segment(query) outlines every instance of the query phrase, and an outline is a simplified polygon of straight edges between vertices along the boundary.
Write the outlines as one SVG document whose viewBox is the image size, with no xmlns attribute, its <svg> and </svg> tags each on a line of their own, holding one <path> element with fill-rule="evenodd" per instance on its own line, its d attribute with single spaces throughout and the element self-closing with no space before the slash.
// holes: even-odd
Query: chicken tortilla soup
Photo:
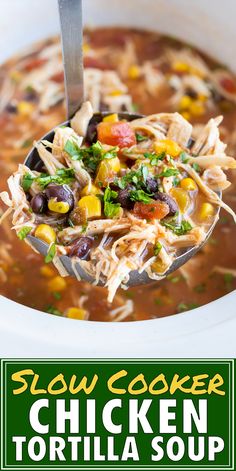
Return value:
<svg viewBox="0 0 236 471">
<path fill-rule="evenodd" d="M 2 199 L 9 209 L 1 202 L 0 251 L 0 293 L 17 302 L 51 314 L 82 320 L 109 321 L 131 321 L 157 318 L 196 308 L 220 297 L 235 289 L 236 267 L 234 249 L 236 197 L 235 192 L 236 176 L 232 170 L 235 166 L 236 136 L 236 78 L 228 69 L 189 45 L 168 37 L 146 31 L 120 28 L 101 28 L 84 32 L 85 97 L 87 102 L 71 122 L 71 127 L 58 127 L 52 143 L 44 141 L 37 145 L 38 152 L 45 166 L 42 173 L 28 171 L 22 164 L 33 143 L 65 119 L 63 72 L 60 41 L 55 37 L 34 45 L 23 54 L 11 59 L 0 67 L 0 126 L 1 139 L 0 158 Z M 62 276 L 49 261 L 55 257 L 55 250 L 72 258 L 79 257 L 85 268 L 97 281 L 105 279 L 106 288 Z M 191 260 L 177 271 L 161 279 L 181 248 L 201 244 L 216 214 L 217 206 L 221 206 L 219 221 L 209 240 Z M 30 232 L 49 243 L 54 253 L 47 256 L 45 261 L 26 244 L 21 242 Z M 132 269 L 145 270 L 153 282 L 147 285 L 128 288 L 126 282 Z M 124 110 L 146 116 L 127 123 L 118 117 Z M 108 116 L 90 121 L 94 112 L 106 111 Z M 224 190 L 223 204 L 218 197 L 217 190 Z M 13 225 L 18 235 L 12 229 L 11 213 L 14 208 Z M 81 184 L 80 178 L 83 182 L 79 196 L 77 186 Z"/>
</svg>

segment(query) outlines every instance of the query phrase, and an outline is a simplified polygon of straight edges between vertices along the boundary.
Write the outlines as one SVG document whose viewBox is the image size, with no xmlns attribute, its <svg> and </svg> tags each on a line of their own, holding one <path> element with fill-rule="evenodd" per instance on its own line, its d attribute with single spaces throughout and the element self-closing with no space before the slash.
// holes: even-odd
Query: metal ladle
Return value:
<svg viewBox="0 0 236 471">
<path fill-rule="evenodd" d="M 82 11 L 82 0 L 58 0 L 61 29 L 61 38 L 63 54 L 66 102 L 67 108 L 67 120 L 63 125 L 70 126 L 70 120 L 81 106 L 84 100 L 83 83 L 83 34 Z M 173 263 L 164 276 L 166 276 L 175 271 L 183 265 L 201 249 L 211 234 L 217 221 L 219 211 L 218 209 L 215 219 L 208 232 L 205 239 L 199 246 L 190 248 L 176 258 Z M 140 273 L 137 271 L 131 271 L 128 286 L 134 286 L 154 282 L 148 276 L 146 272 Z M 41 160 L 36 149 L 34 147 L 29 153 L 24 163 L 32 170 L 38 170 L 41 164 Z M 34 236 L 28 235 L 27 239 L 38 252 L 44 256 L 48 253 L 48 245 L 44 242 Z M 66 270 L 71 276 L 75 276 L 70 257 L 62 255 L 60 259 Z M 84 271 L 78 262 L 76 265 L 76 269 L 82 280 L 92 283 L 95 280 Z M 140 115 L 122 112 L 118 117 L 131 121 L 140 117 Z M 52 142 L 54 137 L 54 130 L 52 130 L 42 138 Z M 108 113 L 101 113 L 102 116 Z"/>
</svg>

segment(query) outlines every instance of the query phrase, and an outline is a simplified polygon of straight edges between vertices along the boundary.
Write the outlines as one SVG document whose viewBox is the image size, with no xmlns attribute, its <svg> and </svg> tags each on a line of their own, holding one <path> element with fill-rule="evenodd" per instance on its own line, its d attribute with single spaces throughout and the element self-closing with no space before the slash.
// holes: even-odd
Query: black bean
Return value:
<svg viewBox="0 0 236 471">
<path fill-rule="evenodd" d="M 30 205 L 32 209 L 35 214 L 42 214 L 46 212 L 47 210 L 47 196 L 44 194 L 46 193 L 38 193 L 38 194 L 34 196 L 31 200 Z"/>
<path fill-rule="evenodd" d="M 81 259 L 86 259 L 92 247 L 94 238 L 90 237 L 83 236 L 78 239 L 77 239 L 70 245 L 68 255 L 71 257 L 75 256 Z"/>
<path fill-rule="evenodd" d="M 187 148 L 190 149 L 193 145 L 195 142 L 195 140 L 194 139 L 190 137 L 187 143 Z"/>
<path fill-rule="evenodd" d="M 196 91 L 191 88 L 187 88 L 185 91 L 186 95 L 187 95 L 192 98 L 195 99 L 199 96 L 198 95 Z"/>
<path fill-rule="evenodd" d="M 67 185 L 60 185 L 52 183 L 47 186 L 46 191 L 46 195 L 48 199 L 56 198 L 58 202 L 65 202 L 69 204 L 69 210 L 71 211 L 74 207 L 74 197 L 72 192 L 69 186 Z"/>
<path fill-rule="evenodd" d="M 133 209 L 134 206 L 134 202 L 130 199 L 130 190 L 129 188 L 125 188 L 118 191 L 117 202 L 120 203 L 121 207 L 129 210 Z"/>
<path fill-rule="evenodd" d="M 6 107 L 6 111 L 9 113 L 13 114 L 17 112 L 17 108 L 16 104 L 9 102 Z"/>
<path fill-rule="evenodd" d="M 101 114 L 96 114 L 98 115 L 93 116 L 88 125 L 86 137 L 86 141 L 88 144 L 92 144 L 97 141 L 97 126 L 100 121 L 101 123 L 102 118 Z"/>
<path fill-rule="evenodd" d="M 158 188 L 158 185 L 157 180 L 149 176 L 146 179 L 146 183 L 147 191 L 151 192 L 149 193 L 153 193 L 157 192 Z"/>
<path fill-rule="evenodd" d="M 24 97 L 23 97 L 25 101 L 34 102 L 36 102 L 38 98 L 38 95 L 36 91 L 32 89 L 33 90 L 27 90 L 24 95 Z"/>
<path fill-rule="evenodd" d="M 155 195 L 153 197 L 155 200 L 165 202 L 169 207 L 169 211 L 168 216 L 174 216 L 176 212 L 178 212 L 179 209 L 177 204 L 175 200 L 172 197 L 165 193 L 159 192 L 157 193 L 155 193 Z"/>
</svg>

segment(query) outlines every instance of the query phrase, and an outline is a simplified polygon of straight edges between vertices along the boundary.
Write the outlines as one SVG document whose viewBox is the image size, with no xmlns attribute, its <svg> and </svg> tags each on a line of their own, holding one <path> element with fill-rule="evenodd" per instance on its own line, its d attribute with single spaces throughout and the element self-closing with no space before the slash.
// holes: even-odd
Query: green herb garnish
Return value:
<svg viewBox="0 0 236 471">
<path fill-rule="evenodd" d="M 193 169 L 198 173 L 202 172 L 201 171 L 201 169 L 198 163 L 196 163 L 196 162 L 192 164 Z"/>
<path fill-rule="evenodd" d="M 195 309 L 195 308 L 199 307 L 199 304 L 195 303 L 191 303 L 187 304 L 187 303 L 182 302 L 178 304 L 177 308 L 178 312 L 183 312 L 189 310 Z"/>
<path fill-rule="evenodd" d="M 86 223 L 82 225 L 81 233 L 83 234 L 86 233 L 87 227 L 88 227 L 88 223 Z"/>
<path fill-rule="evenodd" d="M 190 231 L 193 227 L 192 226 L 188 221 L 184 220 L 179 224 L 176 221 L 176 219 L 172 220 L 168 220 L 166 221 L 162 220 L 161 223 L 162 225 L 171 230 L 177 235 L 180 236 L 185 234 Z"/>
<path fill-rule="evenodd" d="M 162 248 L 162 245 L 159 241 L 155 244 L 154 249 L 154 255 L 157 256 L 158 256 Z"/>
<path fill-rule="evenodd" d="M 17 237 L 21 240 L 24 240 L 31 231 L 33 227 L 25 226 L 17 233 Z"/>
<path fill-rule="evenodd" d="M 195 286 L 194 289 L 195 292 L 200 294 L 201 293 L 205 292 L 206 291 L 206 287 L 205 283 L 201 283 L 201 284 Z"/>
<path fill-rule="evenodd" d="M 144 152 L 144 157 L 150 160 L 150 164 L 153 166 L 155 166 L 159 165 L 160 162 L 163 161 L 166 155 L 165 151 L 159 154 L 146 152 L 145 154 Z"/>
<path fill-rule="evenodd" d="M 59 316 L 62 316 L 62 312 L 57 309 L 56 307 L 50 304 L 51 305 L 46 306 L 45 311 L 48 313 Z"/>
<path fill-rule="evenodd" d="M 46 264 L 50 263 L 54 258 L 56 253 L 56 244 L 54 243 L 52 243 L 49 248 L 47 254 L 44 259 Z"/>
<path fill-rule="evenodd" d="M 61 301 L 62 296 L 60 292 L 58 292 L 56 291 L 52 293 L 55 299 L 59 301 L 60 299 Z"/>
<path fill-rule="evenodd" d="M 129 195 L 131 200 L 134 201 L 142 202 L 146 204 L 150 203 L 152 200 L 149 193 L 148 195 L 145 191 L 141 190 L 131 190 Z"/>
<path fill-rule="evenodd" d="M 117 155 L 118 148 L 116 147 L 111 148 L 109 151 L 105 151 L 101 143 L 98 141 L 89 147 L 80 148 L 76 142 L 72 140 L 68 140 L 65 145 L 64 150 L 71 156 L 72 160 L 82 160 L 86 169 L 87 169 L 93 173 L 96 171 L 97 167 L 101 160 L 106 159 L 111 159 L 116 157 Z"/>
<path fill-rule="evenodd" d="M 107 187 L 105 191 L 103 199 L 104 203 L 104 213 L 106 217 L 111 218 L 117 217 L 120 211 L 120 203 L 116 203 L 113 201 L 117 198 L 118 194 L 117 192 L 110 189 L 110 187 Z"/>
<path fill-rule="evenodd" d="M 189 158 L 187 154 L 185 153 L 187 152 L 181 152 L 179 156 L 180 159 L 183 164 L 184 162 L 184 164 L 189 162 Z"/>
<path fill-rule="evenodd" d="M 179 174 L 179 170 L 175 168 L 168 168 L 166 169 L 162 172 L 159 174 L 158 173 L 158 177 L 166 177 L 175 176 Z"/>
<path fill-rule="evenodd" d="M 225 286 L 228 291 L 232 290 L 232 283 L 234 278 L 233 274 L 229 273 L 225 273 L 224 276 L 224 280 Z"/>
<path fill-rule="evenodd" d="M 35 179 L 35 177 L 34 177 L 29 173 L 27 173 L 23 176 L 21 184 L 22 187 L 25 192 L 29 191 L 30 187 L 31 189 L 32 184 Z"/>
<path fill-rule="evenodd" d="M 136 138 L 137 142 L 142 142 L 148 140 L 148 136 L 143 135 L 137 132 L 136 134 Z"/>
<path fill-rule="evenodd" d="M 75 177 L 75 173 L 73 169 L 71 168 L 67 168 L 63 169 L 59 169 L 57 170 L 55 175 L 42 174 L 38 177 L 34 181 L 39 184 L 43 189 L 47 187 L 50 183 L 56 183 L 60 185 L 66 184 L 70 184 L 74 181 Z"/>
</svg>

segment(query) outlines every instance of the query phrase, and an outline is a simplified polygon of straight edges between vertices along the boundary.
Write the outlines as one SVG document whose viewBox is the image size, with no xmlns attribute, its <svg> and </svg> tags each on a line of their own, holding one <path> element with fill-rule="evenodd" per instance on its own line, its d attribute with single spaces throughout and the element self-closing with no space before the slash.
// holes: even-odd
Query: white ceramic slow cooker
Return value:
<svg viewBox="0 0 236 471">
<path fill-rule="evenodd" d="M 120 324 L 112 323 L 79 322 L 42 313 L 0 297 L 0 357 L 93 357 L 97 358 L 128 357 L 236 357 L 236 293 L 234 292 L 216 301 L 190 312 L 156 320 Z M 236 70 L 236 38 L 235 25 L 236 5 L 235 0 L 216 0 L 208 2 L 201 0 L 84 0 L 84 22 L 89 26 L 104 25 L 121 25 L 155 30 L 169 34 L 192 43 Z M 56 33 L 59 28 L 56 0 L 0 0 L 0 62 L 32 42 Z"/>
</svg>

